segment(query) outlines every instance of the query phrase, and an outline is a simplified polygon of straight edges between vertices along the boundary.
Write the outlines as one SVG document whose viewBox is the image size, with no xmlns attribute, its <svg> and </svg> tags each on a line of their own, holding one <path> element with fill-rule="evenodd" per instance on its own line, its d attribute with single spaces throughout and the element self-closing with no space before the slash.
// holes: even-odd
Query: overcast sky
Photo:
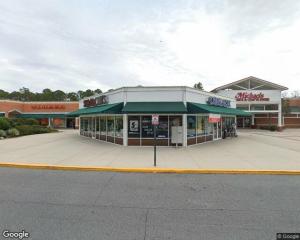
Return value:
<svg viewBox="0 0 300 240">
<path fill-rule="evenodd" d="M 185 85 L 190 86 L 199 81 L 203 83 L 205 90 L 211 90 L 216 87 L 251 75 L 286 86 L 291 90 L 300 90 L 300 0 L 200 0 L 196 1 L 182 0 L 79 0 L 2 0 L 0 4 L 0 88 L 9 91 L 16 90 L 22 87 L 27 87 L 34 91 L 40 91 L 45 88 L 60 89 L 67 91 L 83 90 L 89 88 L 106 90 L 123 86 L 148 85 Z"/>
</svg>

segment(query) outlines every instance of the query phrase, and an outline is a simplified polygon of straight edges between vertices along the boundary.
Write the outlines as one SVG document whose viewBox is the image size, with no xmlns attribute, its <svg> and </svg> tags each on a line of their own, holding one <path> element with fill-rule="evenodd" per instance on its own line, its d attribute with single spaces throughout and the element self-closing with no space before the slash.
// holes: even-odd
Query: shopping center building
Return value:
<svg viewBox="0 0 300 240">
<path fill-rule="evenodd" d="M 79 127 L 79 120 L 72 116 L 68 116 L 68 113 L 78 110 L 79 106 L 79 102 L 27 102 L 8 100 L 0 100 L 0 117 L 17 118 L 27 118 L 34 119 L 38 120 L 41 125 L 50 126 L 56 128 L 70 128 Z"/>
<path fill-rule="evenodd" d="M 281 95 L 282 91 L 286 90 L 289 88 L 265 80 L 250 76 L 246 78 L 221 86 L 211 91 L 217 94 L 225 97 L 234 98 L 236 101 L 236 108 L 249 112 L 252 116 L 237 116 L 237 123 L 238 127 L 243 128 L 258 128 L 270 126 L 276 126 L 279 130 L 283 128 L 284 124 L 284 118 L 282 114 L 282 106 Z"/>
<path fill-rule="evenodd" d="M 236 100 L 232 98 L 183 86 L 153 87 L 139 87 L 124 87 L 117 89 L 81 100 L 79 104 L 79 110 L 68 115 L 71 116 L 80 116 L 80 135 L 121 145 L 149 146 L 154 144 L 154 128 L 152 124 L 152 114 L 159 114 L 159 124 L 157 127 L 157 145 L 166 146 L 179 145 L 186 146 L 221 139 L 225 128 L 232 128 L 236 121 L 236 116 L 248 116 L 249 114 L 236 108 Z"/>
</svg>

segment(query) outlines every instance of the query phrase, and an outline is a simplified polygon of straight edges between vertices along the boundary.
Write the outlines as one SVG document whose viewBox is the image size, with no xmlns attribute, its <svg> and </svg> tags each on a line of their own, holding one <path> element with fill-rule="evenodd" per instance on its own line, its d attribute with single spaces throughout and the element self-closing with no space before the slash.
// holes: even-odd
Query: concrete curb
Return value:
<svg viewBox="0 0 300 240">
<path fill-rule="evenodd" d="M 94 171 L 111 172 L 146 173 L 165 173 L 188 174 L 246 174 L 251 175 L 249 174 L 256 175 L 300 175 L 300 170 L 249 170 L 227 169 L 182 169 L 160 168 L 124 168 L 102 167 L 93 167 L 71 166 L 49 165 L 39 164 L 5 163 L 0 163 L 0 167 L 20 168 L 27 169 L 39 169 L 54 170 L 77 171 Z"/>
</svg>

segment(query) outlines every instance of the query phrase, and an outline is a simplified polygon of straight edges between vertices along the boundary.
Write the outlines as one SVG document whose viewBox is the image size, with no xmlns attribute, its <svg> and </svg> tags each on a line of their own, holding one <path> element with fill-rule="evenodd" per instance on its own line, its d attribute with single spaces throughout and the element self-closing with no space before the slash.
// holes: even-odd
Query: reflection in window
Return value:
<svg viewBox="0 0 300 240">
<path fill-rule="evenodd" d="M 114 136 L 114 117 L 112 116 L 108 116 L 107 119 L 107 136 L 115 137 Z"/>
<path fill-rule="evenodd" d="M 115 133 L 116 135 L 114 136 L 121 138 L 123 137 L 123 117 L 121 116 L 116 116 L 116 129 Z"/>
<path fill-rule="evenodd" d="M 196 136 L 196 116 L 187 116 L 187 137 L 192 137 Z"/>
<path fill-rule="evenodd" d="M 207 117 L 203 116 L 197 116 L 197 134 L 198 136 L 205 135 L 205 121 Z"/>
<path fill-rule="evenodd" d="M 168 138 L 168 117 L 166 116 L 160 116 L 159 119 L 159 125 L 157 126 L 157 130 L 156 134 L 157 138 Z"/>
<path fill-rule="evenodd" d="M 105 116 L 101 116 L 100 119 L 100 134 L 105 136 L 106 134 L 106 117 Z"/>
</svg>

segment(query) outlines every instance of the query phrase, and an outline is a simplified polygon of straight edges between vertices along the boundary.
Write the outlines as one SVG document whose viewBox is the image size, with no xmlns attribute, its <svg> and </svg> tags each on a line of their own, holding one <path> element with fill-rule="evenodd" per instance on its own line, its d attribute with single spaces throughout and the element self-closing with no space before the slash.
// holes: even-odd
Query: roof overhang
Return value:
<svg viewBox="0 0 300 240">
<path fill-rule="evenodd" d="M 277 90 L 284 91 L 289 89 L 286 87 L 275 83 L 251 76 L 249 76 L 249 77 L 241 79 L 242 80 L 235 81 L 225 85 L 223 85 L 219 87 L 212 90 L 211 92 L 215 92 L 215 93 L 221 90 L 224 90 L 229 89 L 234 86 L 238 87 L 239 85 L 240 87 L 240 90 Z M 240 86 L 241 85 L 239 84 L 246 82 L 250 82 L 248 81 L 253 81 L 259 84 L 255 87 L 250 87 L 252 86 L 246 87 Z M 269 86 L 270 89 L 263 89 L 264 86 Z"/>
</svg>

